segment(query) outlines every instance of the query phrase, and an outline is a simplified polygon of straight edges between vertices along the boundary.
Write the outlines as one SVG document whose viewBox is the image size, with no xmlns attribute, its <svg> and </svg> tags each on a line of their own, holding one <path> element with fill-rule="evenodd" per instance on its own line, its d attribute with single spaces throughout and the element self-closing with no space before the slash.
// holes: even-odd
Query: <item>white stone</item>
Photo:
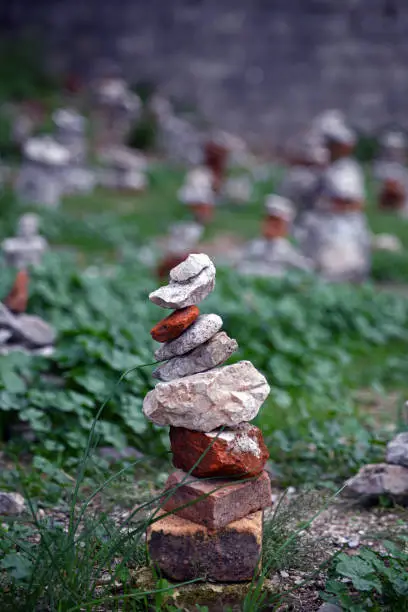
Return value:
<svg viewBox="0 0 408 612">
<path fill-rule="evenodd" d="M 48 246 L 46 240 L 38 234 L 38 215 L 28 213 L 19 218 L 17 237 L 5 239 L 2 244 L 2 248 L 7 265 L 19 268 L 24 268 L 30 265 L 35 266 L 40 264 L 42 257 Z"/>
<path fill-rule="evenodd" d="M 187 282 L 176 282 L 171 280 L 169 284 L 158 289 L 149 295 L 149 299 L 155 304 L 164 308 L 178 309 L 197 304 L 204 300 L 215 287 L 215 281 L 216 271 L 214 266 L 209 259 L 210 264 L 199 273 Z M 183 276 L 183 267 L 176 273 L 179 277 Z M 190 273 L 185 272 L 184 277 Z M 186 263 L 183 262 L 182 267 Z"/>
<path fill-rule="evenodd" d="M 237 267 L 240 274 L 261 277 L 282 277 L 290 270 L 296 269 L 310 272 L 313 268 L 313 261 L 303 256 L 292 244 L 287 238 L 279 237 L 272 239 L 268 239 L 264 238 L 256 239 L 244 247 L 242 255 Z"/>
<path fill-rule="evenodd" d="M 248 361 L 243 361 L 233 365 L 225 366 L 170 382 L 159 383 L 145 398 L 143 406 L 143 412 L 147 418 L 158 425 L 164 426 L 170 425 L 198 431 L 209 432 L 222 426 L 233 427 L 243 422 L 252 420 L 258 414 L 259 410 L 269 393 L 270 389 L 265 377 Z"/>
<path fill-rule="evenodd" d="M 10 492 L 0 491 L 0 516 L 13 516 L 18 515 L 22 513 L 25 507 L 25 501 L 22 495 L 18 493 L 14 492 Z"/>
<path fill-rule="evenodd" d="M 71 155 L 68 149 L 57 142 L 52 137 L 46 136 L 29 138 L 24 147 L 24 157 L 33 161 L 47 165 L 61 167 L 66 165 L 69 163 Z"/>
<path fill-rule="evenodd" d="M 396 235 L 384 233 L 379 234 L 372 234 L 372 248 L 376 250 L 383 250 L 398 253 L 403 252 L 404 249 L 401 241 Z"/>
<path fill-rule="evenodd" d="M 189 353 L 181 357 L 176 357 L 161 365 L 153 372 L 153 377 L 163 381 L 168 381 L 197 373 L 206 371 L 222 364 L 237 350 L 238 346 L 237 342 L 229 337 L 225 332 L 218 332 L 211 339 L 197 347 Z"/>
<path fill-rule="evenodd" d="M 170 280 L 179 283 L 184 283 L 197 276 L 205 269 L 209 267 L 214 269 L 214 265 L 208 255 L 202 253 L 200 254 L 190 254 L 185 260 L 170 271 Z M 215 268 L 214 273 L 215 275 Z"/>
<path fill-rule="evenodd" d="M 200 315 L 193 324 L 176 339 L 162 344 L 155 352 L 155 357 L 157 361 L 163 361 L 178 356 L 184 355 L 208 341 L 222 328 L 222 318 L 215 314 Z"/>
<path fill-rule="evenodd" d="M 392 464 L 398 464 L 408 468 L 408 432 L 404 432 L 397 435 L 394 439 L 389 442 L 387 446 L 386 461 Z"/>
</svg>

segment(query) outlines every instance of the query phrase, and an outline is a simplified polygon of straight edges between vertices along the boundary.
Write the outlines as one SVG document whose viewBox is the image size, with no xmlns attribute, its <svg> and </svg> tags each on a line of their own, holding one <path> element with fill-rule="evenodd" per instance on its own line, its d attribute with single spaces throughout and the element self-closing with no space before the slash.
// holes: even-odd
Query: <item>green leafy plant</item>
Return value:
<svg viewBox="0 0 408 612">
<path fill-rule="evenodd" d="M 381 553 L 367 548 L 362 548 L 357 554 L 352 556 L 342 553 L 335 557 L 331 566 L 325 592 L 323 596 L 325 600 L 338 603 L 347 612 L 362 612 L 368 610 L 379 611 L 402 612 L 407 609 L 408 593 L 408 569 L 407 538 L 402 538 L 394 542 L 389 540 L 382 542 L 385 552 Z"/>
</svg>

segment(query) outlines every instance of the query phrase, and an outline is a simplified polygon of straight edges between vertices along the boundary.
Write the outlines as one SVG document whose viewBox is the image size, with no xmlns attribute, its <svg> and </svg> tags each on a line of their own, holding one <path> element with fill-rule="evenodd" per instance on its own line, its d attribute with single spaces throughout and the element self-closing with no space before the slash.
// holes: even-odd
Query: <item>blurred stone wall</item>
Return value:
<svg viewBox="0 0 408 612">
<path fill-rule="evenodd" d="M 356 125 L 369 130 L 394 121 L 405 125 L 408 121 L 405 109 L 408 99 L 408 0 L 13 0 L 0 10 L 0 25 L 9 31 L 30 26 L 47 43 L 54 70 L 74 69 L 88 74 L 97 58 L 111 57 L 118 61 L 127 77 L 133 81 L 148 79 L 155 81 L 165 92 L 199 107 L 207 117 L 226 128 L 269 142 L 279 141 L 307 121 L 320 110 L 329 107 L 341 107 Z"/>
</svg>

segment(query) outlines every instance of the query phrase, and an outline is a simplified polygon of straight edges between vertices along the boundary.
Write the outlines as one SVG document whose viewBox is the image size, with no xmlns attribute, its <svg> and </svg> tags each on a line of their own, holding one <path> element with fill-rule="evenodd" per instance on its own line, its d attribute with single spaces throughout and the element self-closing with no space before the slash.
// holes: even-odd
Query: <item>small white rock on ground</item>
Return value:
<svg viewBox="0 0 408 612">
<path fill-rule="evenodd" d="M 0 515 L 5 516 L 13 516 L 18 515 L 22 513 L 25 507 L 25 501 L 22 495 L 18 493 L 14 492 L 10 492 L 0 491 Z"/>
<path fill-rule="evenodd" d="M 184 356 L 174 358 L 156 368 L 153 373 L 153 377 L 162 381 L 168 381 L 206 371 L 222 364 L 237 350 L 238 346 L 237 342 L 229 337 L 225 332 L 218 332 L 209 340 L 196 348 Z"/>
<path fill-rule="evenodd" d="M 143 411 L 146 417 L 157 425 L 183 427 L 197 431 L 210 432 L 218 427 L 225 426 L 233 427 L 245 421 L 250 421 L 257 415 L 259 410 L 269 393 L 270 389 L 265 377 L 248 361 L 243 361 L 236 364 L 213 369 L 209 371 L 168 382 L 158 383 L 156 387 L 146 395 L 143 405 Z"/>
<path fill-rule="evenodd" d="M 192 325 L 177 338 L 169 342 L 163 343 L 154 353 L 156 361 L 163 361 L 178 356 L 184 355 L 211 339 L 222 327 L 222 318 L 215 314 L 208 315 L 200 315 Z"/>
<path fill-rule="evenodd" d="M 182 262 L 171 270 L 169 275 L 171 281 L 179 283 L 185 283 L 198 275 L 207 268 L 210 268 L 213 272 L 215 277 L 215 268 L 210 258 L 206 254 L 203 253 L 199 254 L 191 254 Z"/>
<path fill-rule="evenodd" d="M 392 464 L 397 464 L 408 468 L 408 432 L 404 432 L 397 435 L 394 439 L 389 442 L 387 446 L 386 461 Z"/>
<path fill-rule="evenodd" d="M 172 279 L 169 284 L 161 287 L 149 295 L 149 299 L 155 304 L 164 308 L 174 309 L 178 309 L 197 304 L 204 300 L 215 287 L 215 277 L 216 273 L 214 265 L 210 261 L 211 265 L 205 268 L 197 275 L 186 282 L 174 282 Z M 176 274 L 179 277 L 183 278 L 183 272 L 179 270 Z M 189 274 L 191 272 L 186 272 L 185 275 Z"/>
</svg>

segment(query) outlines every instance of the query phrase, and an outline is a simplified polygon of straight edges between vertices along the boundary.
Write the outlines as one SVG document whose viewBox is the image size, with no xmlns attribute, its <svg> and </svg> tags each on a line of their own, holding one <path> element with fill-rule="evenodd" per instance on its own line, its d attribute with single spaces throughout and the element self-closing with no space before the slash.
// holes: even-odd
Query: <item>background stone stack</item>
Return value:
<svg viewBox="0 0 408 612">
<path fill-rule="evenodd" d="M 143 412 L 148 419 L 161 426 L 170 425 L 170 437 L 174 466 L 179 469 L 169 476 L 160 513 L 175 512 L 150 525 L 148 532 L 148 546 L 152 560 L 167 577 L 177 580 L 201 577 L 217 581 L 250 581 L 258 567 L 261 552 L 263 509 L 271 504 L 270 479 L 263 469 L 268 453 L 260 430 L 248 422 L 256 416 L 270 389 L 266 380 L 248 360 L 220 367 L 239 346 L 222 330 L 222 319 L 216 314 L 200 315 L 197 305 L 214 289 L 216 269 L 206 254 L 194 254 L 170 271 L 170 283 L 149 295 L 152 302 L 162 307 L 176 309 L 173 313 L 158 323 L 151 331 L 153 338 L 163 344 L 155 353 L 157 361 L 168 360 L 155 369 L 154 376 L 161 381 L 145 398 Z"/>
</svg>

